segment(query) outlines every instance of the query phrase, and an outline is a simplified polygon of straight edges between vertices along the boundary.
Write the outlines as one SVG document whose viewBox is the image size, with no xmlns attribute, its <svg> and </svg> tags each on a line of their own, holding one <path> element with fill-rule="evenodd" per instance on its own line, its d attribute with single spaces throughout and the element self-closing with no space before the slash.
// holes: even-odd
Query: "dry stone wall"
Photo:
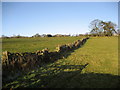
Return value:
<svg viewBox="0 0 120 90">
<path fill-rule="evenodd" d="M 58 46 L 54 52 L 49 52 L 49 50 L 50 49 L 46 48 L 41 51 L 37 51 L 33 53 L 29 52 L 21 53 L 11 53 L 7 51 L 3 52 L 2 57 L 2 65 L 3 77 L 7 77 L 5 76 L 9 74 L 8 73 L 19 71 L 26 71 L 31 69 L 35 67 L 39 67 L 43 61 L 43 63 L 46 63 L 52 61 L 54 61 L 58 59 L 62 53 L 77 49 L 78 48 L 84 44 L 89 38 L 83 38 L 85 39 L 75 41 L 74 43 L 62 45 Z"/>
</svg>

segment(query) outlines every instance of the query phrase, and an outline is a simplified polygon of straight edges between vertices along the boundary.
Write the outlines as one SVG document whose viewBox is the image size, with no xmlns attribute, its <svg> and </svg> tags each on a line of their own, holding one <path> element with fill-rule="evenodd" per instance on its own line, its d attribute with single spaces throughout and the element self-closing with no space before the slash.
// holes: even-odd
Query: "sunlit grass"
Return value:
<svg viewBox="0 0 120 90">
<path fill-rule="evenodd" d="M 60 59 L 53 63 L 51 63 L 44 65 L 43 66 L 24 75 L 19 77 L 19 78 L 10 83 L 3 86 L 4 87 L 14 87 L 12 88 L 21 87 L 29 87 L 46 88 L 48 87 L 57 88 L 99 88 L 109 87 L 109 88 L 113 87 L 117 87 L 119 78 L 118 75 L 118 38 L 116 37 L 95 37 L 91 37 L 85 44 L 85 45 L 78 49 L 73 52 L 71 52 L 69 56 L 63 59 Z M 88 63 L 88 64 L 86 67 L 85 64 Z"/>
<path fill-rule="evenodd" d="M 89 72 L 105 73 L 114 74 L 114 75 L 118 75 L 118 38 L 116 37 L 102 38 L 103 37 L 99 38 L 93 38 L 89 39 L 83 47 L 78 49 L 71 55 L 66 59 L 64 59 L 71 62 L 68 64 L 72 64 L 77 65 L 82 64 L 89 63 L 88 68 L 86 68 L 86 71 Z"/>
<path fill-rule="evenodd" d="M 34 52 L 38 50 L 41 50 L 45 48 L 49 48 L 50 51 L 54 51 L 58 45 L 69 44 L 67 43 L 72 43 L 77 40 L 81 40 L 80 39 L 85 37 L 43 37 L 45 38 L 41 37 L 37 37 L 39 38 L 19 38 L 3 39 L 2 42 L 2 49 L 3 51 L 16 52 Z"/>
</svg>

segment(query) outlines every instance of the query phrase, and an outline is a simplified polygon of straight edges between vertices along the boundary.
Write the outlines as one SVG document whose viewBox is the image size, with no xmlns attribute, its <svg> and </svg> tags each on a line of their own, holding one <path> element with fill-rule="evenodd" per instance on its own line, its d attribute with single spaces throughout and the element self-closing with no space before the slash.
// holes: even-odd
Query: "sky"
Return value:
<svg viewBox="0 0 120 90">
<path fill-rule="evenodd" d="M 89 25 L 91 24 L 89 23 L 95 19 L 97 19 L 105 21 L 111 21 L 117 24 L 118 24 L 118 2 L 2 2 L 2 34 L 8 36 L 18 35 L 25 36 L 31 36 L 36 34 L 37 33 L 41 34 L 39 35 L 46 34 L 53 34 L 51 35 L 58 34 L 72 34 L 70 35 L 77 34 L 83 34 L 90 31 Z"/>
<path fill-rule="evenodd" d="M 118 21 L 120 21 L 120 0 L 118 3 L 118 12 L 119 10 L 118 15 Z M 118 26 L 120 30 L 120 22 L 118 22 Z"/>
</svg>

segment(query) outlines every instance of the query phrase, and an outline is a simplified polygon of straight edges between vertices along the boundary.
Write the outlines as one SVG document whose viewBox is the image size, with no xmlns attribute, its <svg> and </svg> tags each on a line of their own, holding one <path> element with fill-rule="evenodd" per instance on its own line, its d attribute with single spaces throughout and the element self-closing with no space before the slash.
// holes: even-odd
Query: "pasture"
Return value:
<svg viewBox="0 0 120 90">
<path fill-rule="evenodd" d="M 78 40 L 85 37 L 43 37 L 45 38 L 41 37 L 37 37 L 39 38 L 17 38 L 3 39 L 2 42 L 2 49 L 3 51 L 16 52 L 34 52 L 38 50 L 41 50 L 45 48 L 49 48 L 51 50 L 49 51 L 54 51 L 57 46 L 60 45 L 71 43 L 75 41 L 76 40 Z"/>
<path fill-rule="evenodd" d="M 9 87 L 16 88 L 21 87 L 40 88 L 51 88 L 49 87 L 56 88 L 114 88 L 118 87 L 118 85 L 120 78 L 118 74 L 118 37 L 91 37 L 83 46 L 73 51 L 69 52 L 64 55 L 64 58 L 58 60 L 52 63 L 45 64 L 38 68 L 18 77 L 16 80 L 10 82 L 3 85 L 3 88 Z M 18 52 L 33 51 L 39 50 L 47 47 L 51 49 L 53 51 L 57 44 L 67 44 L 79 39 L 80 37 L 59 37 L 55 38 L 43 38 L 39 40 L 40 39 L 30 39 L 30 41 L 19 39 L 14 39 L 10 40 L 10 39 L 3 40 L 3 51 L 6 50 L 13 52 Z M 22 47 L 20 49 L 20 46 L 24 46 Z M 18 48 L 19 49 L 14 49 L 14 48 Z"/>
</svg>

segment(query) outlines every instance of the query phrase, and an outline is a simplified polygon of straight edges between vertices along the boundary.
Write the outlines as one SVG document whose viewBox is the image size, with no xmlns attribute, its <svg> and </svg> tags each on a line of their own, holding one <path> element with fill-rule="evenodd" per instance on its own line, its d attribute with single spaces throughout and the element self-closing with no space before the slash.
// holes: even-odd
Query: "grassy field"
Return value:
<svg viewBox="0 0 120 90">
<path fill-rule="evenodd" d="M 85 44 L 85 45 L 80 48 L 70 52 L 66 53 L 63 59 L 60 59 L 56 61 L 53 63 L 51 63 L 44 65 L 43 66 L 24 75 L 19 77 L 15 80 L 11 82 L 4 85 L 2 86 L 5 87 L 11 87 L 15 88 L 20 87 L 28 87 L 33 88 L 31 87 L 38 88 L 50 88 L 48 87 L 57 88 L 61 88 L 59 87 L 66 88 L 112 88 L 117 87 L 120 78 L 118 75 L 118 38 L 116 37 L 91 37 Z"/>
<path fill-rule="evenodd" d="M 2 41 L 2 49 L 3 51 L 18 52 L 34 52 L 38 50 L 41 50 L 45 48 L 49 48 L 51 52 L 52 51 L 56 49 L 55 48 L 59 45 L 68 44 L 68 43 L 72 43 L 76 40 L 78 40 L 84 37 L 46 37 L 42 38 L 38 37 L 39 38 L 18 38 L 4 39 Z"/>
</svg>

